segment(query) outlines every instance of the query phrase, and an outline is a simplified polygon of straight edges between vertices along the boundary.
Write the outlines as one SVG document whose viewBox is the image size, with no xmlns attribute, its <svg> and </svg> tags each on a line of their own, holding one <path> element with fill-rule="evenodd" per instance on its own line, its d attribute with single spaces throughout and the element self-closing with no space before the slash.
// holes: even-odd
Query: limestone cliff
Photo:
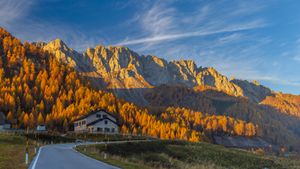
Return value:
<svg viewBox="0 0 300 169">
<path fill-rule="evenodd" d="M 219 73 L 213 68 L 203 68 L 196 65 L 194 61 L 190 60 L 182 60 L 169 62 L 156 56 L 149 56 L 140 55 L 126 47 L 112 46 L 107 47 L 99 45 L 93 48 L 88 48 L 85 52 L 80 53 L 68 47 L 64 42 L 59 39 L 57 39 L 46 44 L 42 43 L 36 43 L 36 45 L 51 53 L 55 54 L 56 58 L 61 61 L 70 65 L 86 76 L 92 77 L 94 84 L 113 90 L 117 95 L 125 98 L 131 98 L 127 100 L 138 102 L 143 102 L 143 104 L 147 104 L 143 97 L 142 90 L 165 84 L 171 86 L 181 85 L 192 88 L 192 87 L 204 85 L 213 87 L 217 90 L 233 96 L 244 96 L 256 102 L 262 100 L 265 95 L 269 94 L 270 90 L 263 87 L 254 86 L 254 84 L 244 81 L 237 80 L 231 81 L 225 76 Z M 102 80 L 106 83 L 97 83 L 97 78 Z"/>
</svg>

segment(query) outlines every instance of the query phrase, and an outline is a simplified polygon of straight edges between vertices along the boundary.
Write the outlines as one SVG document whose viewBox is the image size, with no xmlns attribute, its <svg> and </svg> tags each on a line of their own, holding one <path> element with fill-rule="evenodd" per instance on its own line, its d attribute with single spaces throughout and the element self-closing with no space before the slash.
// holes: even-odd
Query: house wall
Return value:
<svg viewBox="0 0 300 169">
<path fill-rule="evenodd" d="M 107 113 L 103 111 L 99 111 L 99 112 L 93 114 L 89 116 L 84 119 L 74 122 L 74 131 L 83 132 L 88 131 L 88 129 L 86 125 L 90 123 L 99 119 L 103 118 L 103 116 L 105 116 L 110 119 L 114 121 L 115 123 L 116 121 L 116 119 L 114 117 Z M 81 123 L 81 125 L 77 125 L 79 124 Z"/>
<path fill-rule="evenodd" d="M 100 121 L 97 123 L 88 127 L 89 128 L 89 132 L 96 133 L 106 133 L 115 134 L 119 133 L 119 129 L 118 125 L 117 125 L 109 120 L 104 119 L 104 120 Z M 110 131 L 106 131 L 105 129 L 106 128 Z M 108 124 L 105 124 L 105 120 L 107 123 Z M 99 131 L 98 129 L 99 127 Z M 114 129 L 114 133 L 113 131 Z"/>
<path fill-rule="evenodd" d="M 86 120 L 87 119 L 83 119 L 75 122 L 74 123 L 74 131 L 82 132 L 87 131 L 86 123 L 87 125 Z"/>
</svg>

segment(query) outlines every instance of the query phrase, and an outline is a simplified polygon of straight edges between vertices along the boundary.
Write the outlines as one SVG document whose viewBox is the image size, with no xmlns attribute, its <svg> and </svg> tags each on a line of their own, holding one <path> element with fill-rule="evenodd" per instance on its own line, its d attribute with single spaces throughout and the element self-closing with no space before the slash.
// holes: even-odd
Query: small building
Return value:
<svg viewBox="0 0 300 169">
<path fill-rule="evenodd" d="M 39 125 L 36 127 L 36 131 L 41 131 L 39 132 L 47 131 L 46 128 L 46 126 L 44 125 Z"/>
<path fill-rule="evenodd" d="M 119 133 L 119 126 L 115 117 L 115 116 L 108 112 L 104 110 L 97 110 L 92 112 L 78 119 L 74 122 L 74 131 L 77 132 L 83 132 L 96 133 L 100 133 L 115 134 Z"/>
<path fill-rule="evenodd" d="M 0 112 L 0 132 L 2 130 L 6 130 L 11 129 L 11 125 L 7 120 L 3 112 Z"/>
</svg>

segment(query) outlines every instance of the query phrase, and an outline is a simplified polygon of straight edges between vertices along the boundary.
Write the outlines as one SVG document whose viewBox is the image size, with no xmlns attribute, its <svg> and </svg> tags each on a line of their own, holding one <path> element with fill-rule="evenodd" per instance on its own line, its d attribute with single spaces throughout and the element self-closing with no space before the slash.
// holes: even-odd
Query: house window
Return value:
<svg viewBox="0 0 300 169">
<path fill-rule="evenodd" d="M 103 128 L 99 128 L 98 126 L 97 131 L 98 132 L 103 132 Z"/>
<path fill-rule="evenodd" d="M 82 121 L 82 125 L 85 125 L 87 123 L 84 121 Z"/>
<path fill-rule="evenodd" d="M 108 122 L 107 120 L 104 121 L 106 125 Z"/>
<path fill-rule="evenodd" d="M 110 132 L 110 129 L 109 128 L 105 128 L 105 132 Z"/>
<path fill-rule="evenodd" d="M 113 134 L 115 132 L 115 128 L 112 128 L 111 131 Z"/>
<path fill-rule="evenodd" d="M 107 115 L 103 115 L 103 118 L 107 118 Z"/>
<path fill-rule="evenodd" d="M 98 118 L 101 118 L 101 114 L 96 114 L 97 119 Z"/>
</svg>

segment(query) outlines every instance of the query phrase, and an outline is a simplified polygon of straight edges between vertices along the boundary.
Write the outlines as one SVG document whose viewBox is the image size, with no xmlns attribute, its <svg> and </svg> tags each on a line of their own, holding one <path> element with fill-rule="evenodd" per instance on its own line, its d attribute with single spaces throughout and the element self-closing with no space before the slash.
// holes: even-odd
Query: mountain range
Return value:
<svg viewBox="0 0 300 169">
<path fill-rule="evenodd" d="M 193 141 L 205 140 L 214 142 L 214 136 L 231 136 L 258 137 L 273 145 L 286 147 L 292 150 L 300 150 L 300 96 L 275 92 L 255 81 L 251 82 L 238 79 L 229 79 L 211 67 L 201 67 L 196 65 L 193 60 L 167 61 L 156 56 L 146 55 L 140 55 L 126 47 L 100 46 L 89 48 L 84 52 L 78 52 L 70 48 L 62 40 L 57 39 L 48 43 L 43 42 L 23 43 L 4 29 L 0 28 L 0 108 L 15 128 L 33 127 L 37 124 L 45 122 L 49 129 L 61 131 L 72 129 L 72 124 L 75 119 L 97 108 L 104 108 L 114 113 L 119 119 L 122 132 L 148 135 L 165 139 L 181 139 Z"/>
<path fill-rule="evenodd" d="M 93 48 L 89 48 L 85 51 L 81 53 L 76 51 L 69 47 L 61 39 L 57 39 L 48 43 L 38 42 L 33 44 L 54 55 L 60 61 L 76 69 L 83 76 L 90 80 L 93 87 L 110 91 L 127 101 L 132 102 L 140 106 L 145 107 L 155 112 L 166 108 L 170 106 L 186 108 L 211 114 L 225 115 L 253 122 L 261 126 L 260 135 L 270 142 L 283 145 L 287 142 L 295 147 L 299 146 L 300 138 L 300 100 L 300 96 L 280 93 L 274 91 L 260 84 L 256 81 L 250 82 L 246 80 L 234 79 L 229 79 L 211 67 L 205 67 L 197 66 L 194 61 L 190 60 L 169 61 L 152 55 L 140 55 L 126 47 L 118 46 L 111 46 L 107 47 L 99 45 Z"/>
<path fill-rule="evenodd" d="M 272 94 L 271 90 L 255 82 L 251 82 L 235 79 L 230 80 L 225 76 L 221 74 L 211 67 L 198 67 L 193 60 L 182 60 L 169 62 L 156 56 L 148 55 L 146 56 L 140 55 L 126 47 L 113 47 L 97 46 L 94 48 L 88 48 L 85 52 L 80 53 L 70 48 L 60 39 L 57 39 L 48 43 L 39 42 L 34 44 L 55 55 L 57 59 L 75 68 L 85 76 L 90 77 L 96 85 L 101 88 L 114 89 L 144 89 L 156 87 L 162 85 L 178 86 L 179 85 L 191 88 L 197 86 L 209 86 L 214 88 L 217 90 L 236 97 L 241 96 L 246 97 L 255 102 L 258 103 L 268 96 Z M 137 98 L 131 94 L 127 95 L 121 92 L 123 90 L 114 90 L 117 95 L 133 102 L 147 104 L 146 100 L 142 98 Z"/>
</svg>

